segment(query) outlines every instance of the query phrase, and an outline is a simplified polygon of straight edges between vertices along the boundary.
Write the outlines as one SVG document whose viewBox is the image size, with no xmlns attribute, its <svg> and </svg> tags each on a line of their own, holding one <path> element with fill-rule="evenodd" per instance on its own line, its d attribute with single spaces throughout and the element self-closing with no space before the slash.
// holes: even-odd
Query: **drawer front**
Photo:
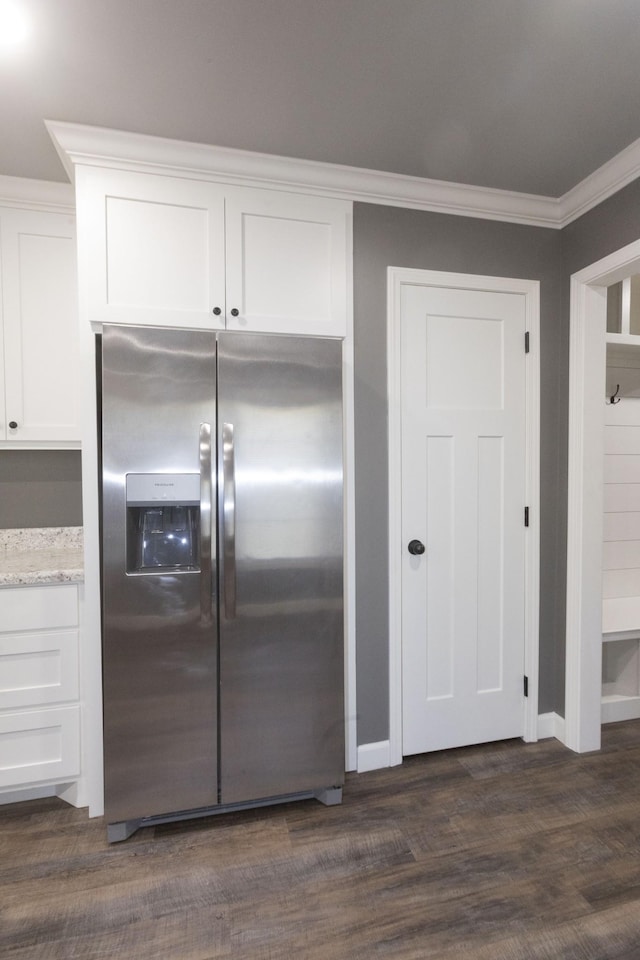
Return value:
<svg viewBox="0 0 640 960">
<path fill-rule="evenodd" d="M 37 707 L 60 702 L 77 700 L 79 696 L 78 663 L 78 635 L 76 631 L 0 636 L 0 709 L 16 709 L 28 707 Z"/>
<path fill-rule="evenodd" d="M 77 587 L 74 583 L 62 585 L 13 587 L 0 589 L 0 630 L 4 633 L 42 629 L 57 629 L 78 626 L 78 600 Z"/>
<path fill-rule="evenodd" d="M 0 715 L 0 788 L 11 788 L 51 780 L 60 781 L 77 777 L 79 773 L 80 757 L 80 725 L 79 708 L 77 705 L 52 709 Z"/>
</svg>

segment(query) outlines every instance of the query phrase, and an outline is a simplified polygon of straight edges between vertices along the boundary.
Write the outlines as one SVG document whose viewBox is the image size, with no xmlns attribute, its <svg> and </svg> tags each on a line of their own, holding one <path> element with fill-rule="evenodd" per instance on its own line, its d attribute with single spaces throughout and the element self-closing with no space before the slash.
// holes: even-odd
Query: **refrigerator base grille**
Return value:
<svg viewBox="0 0 640 960">
<path fill-rule="evenodd" d="M 237 811 L 256 808 L 306 799 L 315 799 L 327 806 L 337 805 L 342 802 L 342 786 L 335 786 L 312 791 L 308 791 L 232 804 L 221 804 L 215 806 L 127 820 L 108 824 L 107 829 L 108 842 L 112 843 L 126 840 L 141 827 L 154 826 L 177 821 L 206 817 Z"/>
</svg>

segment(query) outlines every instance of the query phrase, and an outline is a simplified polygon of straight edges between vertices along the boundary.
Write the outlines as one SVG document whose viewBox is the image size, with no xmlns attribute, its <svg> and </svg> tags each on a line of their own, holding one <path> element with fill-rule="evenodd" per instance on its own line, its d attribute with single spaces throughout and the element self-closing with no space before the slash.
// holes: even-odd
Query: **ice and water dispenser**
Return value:
<svg viewBox="0 0 640 960">
<path fill-rule="evenodd" d="M 200 554 L 199 532 L 200 528 L 200 477 L 196 474 L 136 474 L 126 475 L 127 535 L 127 552 L 126 565 L 127 573 L 155 573 L 199 570 Z"/>
</svg>

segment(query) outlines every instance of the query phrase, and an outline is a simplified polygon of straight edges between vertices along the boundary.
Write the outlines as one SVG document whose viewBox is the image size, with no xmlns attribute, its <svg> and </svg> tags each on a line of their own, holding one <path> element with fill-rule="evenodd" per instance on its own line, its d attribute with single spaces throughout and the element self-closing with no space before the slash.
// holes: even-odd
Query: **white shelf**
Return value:
<svg viewBox="0 0 640 960">
<path fill-rule="evenodd" d="M 640 334 L 633 334 L 629 333 L 621 334 L 607 332 L 605 338 L 607 344 L 623 346 L 629 346 L 640 347 Z"/>
</svg>

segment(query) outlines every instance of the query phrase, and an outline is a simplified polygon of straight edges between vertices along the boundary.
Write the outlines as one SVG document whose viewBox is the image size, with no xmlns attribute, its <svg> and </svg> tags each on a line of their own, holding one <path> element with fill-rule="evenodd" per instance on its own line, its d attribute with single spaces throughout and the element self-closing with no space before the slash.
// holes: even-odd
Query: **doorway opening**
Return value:
<svg viewBox="0 0 640 960">
<path fill-rule="evenodd" d="M 640 241 L 636 241 L 574 274 L 571 280 L 570 332 L 569 423 L 567 583 L 565 720 L 563 741 L 573 750 L 581 752 L 600 749 L 602 713 L 603 577 L 603 531 L 605 431 L 603 413 L 605 390 L 607 331 L 607 292 L 609 288 L 640 272 Z"/>
</svg>

